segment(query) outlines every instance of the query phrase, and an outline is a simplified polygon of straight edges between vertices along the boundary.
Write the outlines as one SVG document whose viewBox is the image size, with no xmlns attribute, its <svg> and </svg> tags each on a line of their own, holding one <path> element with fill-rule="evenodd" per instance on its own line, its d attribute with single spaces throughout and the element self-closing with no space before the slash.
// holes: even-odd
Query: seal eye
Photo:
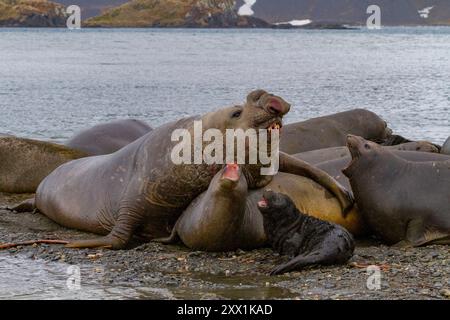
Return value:
<svg viewBox="0 0 450 320">
<path fill-rule="evenodd" d="M 242 112 L 240 109 L 239 111 L 235 111 L 232 115 L 232 118 L 239 118 L 241 116 Z"/>
<path fill-rule="evenodd" d="M 368 149 L 369 151 L 370 147 L 369 144 L 365 143 L 367 144 L 364 145 L 365 149 Z"/>
</svg>

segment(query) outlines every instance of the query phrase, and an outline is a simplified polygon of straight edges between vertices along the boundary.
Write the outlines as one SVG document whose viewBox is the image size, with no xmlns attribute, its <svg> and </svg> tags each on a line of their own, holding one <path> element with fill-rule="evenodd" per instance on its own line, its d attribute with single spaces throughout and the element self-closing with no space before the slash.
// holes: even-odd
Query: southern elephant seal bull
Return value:
<svg viewBox="0 0 450 320">
<path fill-rule="evenodd" d="M 268 238 L 268 242 L 274 250 L 281 254 L 290 256 L 292 260 L 275 268 L 270 275 L 279 275 L 284 273 L 302 269 L 308 266 L 315 265 L 322 265 L 345 264 L 353 255 L 355 246 L 353 237 L 347 230 L 340 226 L 306 215 L 299 211 L 291 199 L 287 196 L 283 194 L 270 191 L 265 191 L 262 199 L 258 203 L 258 207 L 264 218 L 264 228 Z"/>
<path fill-rule="evenodd" d="M 78 151 L 58 144 L 8 136 L 0 137 L 0 192 L 13 193 L 33 193 L 44 178 L 60 165 L 72 160 L 87 156 L 84 152 Z"/>
<path fill-rule="evenodd" d="M 196 164 L 175 164 L 172 157 L 173 150 L 179 144 L 173 141 L 172 134 L 182 129 L 195 138 L 186 145 L 191 149 L 198 150 L 194 144 L 196 135 L 201 135 L 208 129 L 214 129 L 223 135 L 227 129 L 259 129 L 265 132 L 270 129 L 275 130 L 281 125 L 282 117 L 290 110 L 290 105 L 281 98 L 260 90 L 249 93 L 246 104 L 225 108 L 202 116 L 185 118 L 162 126 L 116 152 L 109 155 L 90 157 L 72 161 L 59 167 L 42 182 L 37 191 L 34 204 L 37 209 L 56 222 L 64 226 L 104 235 L 104 237 L 70 243 L 70 247 L 107 247 L 115 249 L 124 248 L 134 235 L 144 241 L 168 235 L 175 222 L 192 200 L 207 189 L 214 176 L 224 166 L 216 162 Z M 354 203 L 351 195 L 324 172 L 286 154 L 280 152 L 279 161 L 280 171 L 308 176 L 322 185 L 338 198 L 343 210 L 350 209 Z M 245 165 L 243 169 L 250 188 L 261 187 L 269 183 L 272 177 L 261 175 L 261 163 Z M 194 131 L 198 122 L 202 124 L 202 133 Z M 187 154 L 191 160 L 193 154 Z"/>
<path fill-rule="evenodd" d="M 291 124 L 285 125 L 281 133 L 280 150 L 289 154 L 294 154 L 319 149 L 342 146 L 346 146 L 346 138 L 347 134 L 353 134 L 361 136 L 373 141 L 382 142 L 391 135 L 392 131 L 387 126 L 386 122 L 373 112 L 363 109 L 352 110 L 295 123 Z"/>
<path fill-rule="evenodd" d="M 389 244 L 401 243 L 416 246 L 420 246 L 428 244 L 450 244 L 450 160 L 444 161 L 412 162 L 401 158 L 389 151 L 360 137 L 349 135 L 348 140 L 348 146 L 352 156 L 352 160 L 349 166 L 343 171 L 350 181 L 358 207 L 366 222 L 376 235 Z"/>
<path fill-rule="evenodd" d="M 355 207 L 345 216 L 338 202 L 327 190 L 308 178 L 280 172 L 273 179 L 268 185 L 263 188 L 248 191 L 247 181 L 239 166 L 235 164 L 229 164 L 215 175 L 209 186 L 208 190 L 192 201 L 177 222 L 170 237 L 156 240 L 166 244 L 175 243 L 179 240 L 188 247 L 194 250 L 213 251 L 211 252 L 230 251 L 238 249 L 255 249 L 265 245 L 267 238 L 264 230 L 263 219 L 257 205 L 262 196 L 265 189 L 271 190 L 289 195 L 299 210 L 309 215 L 344 226 L 355 235 L 361 235 L 365 233 L 365 225 Z"/>
<path fill-rule="evenodd" d="M 73 137 L 64 143 L 68 147 L 85 152 L 87 154 L 92 155 L 101 155 L 113 153 L 148 133 L 153 129 L 149 125 L 142 121 L 134 119 L 122 119 L 96 125 L 88 129 L 83 130 L 74 135 Z"/>
</svg>

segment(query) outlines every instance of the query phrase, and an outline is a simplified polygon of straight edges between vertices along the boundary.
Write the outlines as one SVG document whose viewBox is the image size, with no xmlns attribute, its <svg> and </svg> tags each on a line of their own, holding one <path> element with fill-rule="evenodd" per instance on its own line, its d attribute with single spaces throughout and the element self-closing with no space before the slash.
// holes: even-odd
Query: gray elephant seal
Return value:
<svg viewBox="0 0 450 320">
<path fill-rule="evenodd" d="M 0 140 L 0 192 L 13 193 L 34 193 L 43 179 L 59 166 L 69 161 L 87 156 L 85 153 L 67 147 L 52 143 L 33 140 L 8 136 L 2 136 Z"/>
<path fill-rule="evenodd" d="M 441 152 L 443 154 L 450 155 L 450 136 L 446 141 L 442 147 Z"/>
<path fill-rule="evenodd" d="M 355 245 L 352 235 L 346 230 L 340 226 L 305 215 L 298 210 L 293 202 L 288 196 L 270 191 L 265 191 L 262 200 L 258 202 L 258 207 L 264 218 L 264 228 L 268 237 L 268 241 L 272 248 L 280 254 L 292 257 L 292 260 L 275 268 L 270 275 L 279 275 L 284 273 L 302 269 L 308 266 L 315 265 L 324 265 L 343 264 L 347 262 L 353 255 Z"/>
<path fill-rule="evenodd" d="M 311 119 L 306 121 L 289 124 L 283 127 L 281 134 L 280 150 L 289 154 L 294 154 L 319 149 L 342 146 L 346 146 L 346 140 L 347 134 L 351 134 L 358 135 L 375 142 L 381 142 L 388 138 L 392 132 L 387 126 L 386 122 L 373 112 L 362 109 L 356 109 L 348 111 Z"/>
<path fill-rule="evenodd" d="M 342 172 L 350 163 L 352 159 L 352 156 L 337 159 L 313 164 L 318 168 L 326 172 L 331 176 L 343 186 L 349 190 L 351 190 L 351 186 L 349 180 Z M 443 161 L 450 160 L 450 156 L 438 153 L 423 152 L 411 151 L 407 151 L 393 150 L 387 149 L 393 154 L 404 159 L 408 161 L 416 162 L 433 161 Z"/>
<path fill-rule="evenodd" d="M 228 164 L 222 170 L 218 172 L 209 185 L 208 190 L 192 201 L 177 222 L 170 237 L 154 240 L 166 244 L 173 244 L 180 240 L 185 245 L 194 250 L 217 252 L 259 248 L 265 245 L 267 237 L 264 230 L 263 219 L 257 205 L 263 194 L 265 188 L 288 195 L 302 212 L 320 219 L 342 225 L 355 235 L 364 235 L 367 230 L 363 221 L 356 208 L 344 215 L 338 201 L 327 190 L 308 178 L 285 173 L 278 173 L 266 187 L 248 191 L 247 181 L 240 167 L 235 164 Z"/>
<path fill-rule="evenodd" d="M 401 158 L 375 144 L 358 137 L 349 135 L 348 140 L 348 147 L 352 155 L 352 161 L 343 173 L 349 178 L 359 208 L 365 220 L 373 230 L 375 234 L 389 244 L 393 244 L 401 242 L 414 246 L 421 246 L 427 244 L 450 244 L 450 161 L 411 162 Z"/>
<path fill-rule="evenodd" d="M 343 146 L 344 147 L 337 147 L 314 150 L 293 155 L 295 157 L 303 160 L 311 164 L 317 164 L 322 162 L 329 161 L 337 159 L 346 157 L 350 157 L 350 153 L 347 147 Z M 439 150 L 433 143 L 425 141 L 418 141 L 416 142 L 412 142 L 391 146 L 384 147 L 390 150 L 409 151 L 426 152 L 435 153 L 439 153 Z"/>
<path fill-rule="evenodd" d="M 134 119 L 125 119 L 123 120 L 117 120 L 96 125 L 90 128 L 77 133 L 70 139 L 64 143 L 68 147 L 84 152 L 90 155 L 103 155 L 113 153 L 148 133 L 153 129 L 149 125 L 142 121 Z"/>
<path fill-rule="evenodd" d="M 204 131 L 211 128 L 217 129 L 223 134 L 226 129 L 275 129 L 281 125 L 282 117 L 290 110 L 290 105 L 281 98 L 261 90 L 250 93 L 244 106 L 234 106 L 209 113 L 201 117 L 190 117 L 161 126 L 141 138 L 112 154 L 75 160 L 61 166 L 49 175 L 40 185 L 37 191 L 34 203 L 37 209 L 54 221 L 64 226 L 100 234 L 106 236 L 96 239 L 73 242 L 68 246 L 75 247 L 106 247 L 117 249 L 126 247 L 134 236 L 144 241 L 168 235 L 176 221 L 188 205 L 200 194 L 207 189 L 214 176 L 223 166 L 218 164 L 174 164 L 171 157 L 172 151 L 177 144 L 172 139 L 172 133 L 177 129 L 186 129 L 192 134 L 194 130 L 194 121 L 201 120 Z M 353 202 L 351 195 L 326 173 L 288 155 L 280 153 L 280 171 L 308 176 L 322 185 L 336 195 L 344 209 L 352 208 Z M 272 176 L 260 176 L 261 164 L 244 166 L 243 170 L 250 188 L 262 187 L 270 182 Z M 192 151 L 194 140 L 190 145 Z"/>
</svg>

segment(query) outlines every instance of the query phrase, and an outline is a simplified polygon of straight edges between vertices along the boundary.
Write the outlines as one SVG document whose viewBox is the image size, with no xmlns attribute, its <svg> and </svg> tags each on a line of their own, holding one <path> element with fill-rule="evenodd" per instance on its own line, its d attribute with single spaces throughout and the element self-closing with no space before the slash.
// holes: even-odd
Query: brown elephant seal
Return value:
<svg viewBox="0 0 450 320">
<path fill-rule="evenodd" d="M 345 264 L 353 255 L 355 246 L 353 237 L 347 230 L 342 227 L 304 214 L 297 209 L 293 201 L 286 195 L 269 191 L 265 191 L 263 197 L 258 203 L 258 207 L 264 218 L 264 229 L 267 235 L 270 246 L 276 251 L 281 254 L 290 256 L 292 260 L 275 268 L 270 275 L 279 275 L 284 273 L 302 269 L 308 266 L 315 265 L 322 265 Z"/>
<path fill-rule="evenodd" d="M 62 164 L 72 160 L 87 156 L 85 153 L 67 147 L 52 143 L 8 136 L 0 137 L 0 192 L 13 193 L 34 193 L 42 180 L 56 168 Z"/>
<path fill-rule="evenodd" d="M 216 174 L 209 186 L 208 190 L 192 201 L 177 222 L 170 237 L 156 240 L 165 244 L 172 244 L 180 241 L 190 249 L 215 252 L 230 251 L 241 249 L 253 249 L 265 246 L 267 238 L 264 229 L 262 216 L 258 208 L 257 204 L 266 188 L 289 195 L 301 211 L 311 216 L 342 225 L 355 235 L 363 235 L 366 231 L 364 223 L 356 208 L 344 215 L 338 201 L 324 188 L 308 178 L 281 172 L 274 176 L 273 180 L 264 188 L 248 190 L 247 181 L 239 166 L 235 164 L 229 164 Z"/>
<path fill-rule="evenodd" d="M 326 116 L 311 119 L 306 121 L 285 125 L 281 133 L 280 150 L 289 154 L 295 154 L 308 151 L 332 147 L 345 146 L 347 134 L 355 134 L 376 142 L 381 142 L 388 138 L 392 132 L 387 126 L 386 122 L 373 112 L 363 109 L 352 110 Z"/>
<path fill-rule="evenodd" d="M 317 164 L 322 162 L 329 161 L 337 159 L 346 157 L 350 157 L 350 153 L 347 147 L 343 146 L 344 147 L 336 147 L 314 150 L 293 155 L 295 157 L 305 161 L 311 164 Z M 439 150 L 433 143 L 425 141 L 418 141 L 416 142 L 411 142 L 392 146 L 388 146 L 384 147 L 391 150 L 408 151 L 428 152 L 435 153 L 439 153 Z"/>
<path fill-rule="evenodd" d="M 421 246 L 427 244 L 450 244 L 450 161 L 411 162 L 401 158 L 389 151 L 360 137 L 349 135 L 348 140 L 348 146 L 352 156 L 352 160 L 349 166 L 344 170 L 344 174 L 349 178 L 359 208 L 365 220 L 377 236 L 389 244 L 404 242 L 414 246 Z"/>
<path fill-rule="evenodd" d="M 215 129 L 223 134 L 228 129 L 250 129 L 273 130 L 281 125 L 282 117 L 290 110 L 290 105 L 281 98 L 260 90 L 249 93 L 245 105 L 225 108 L 202 116 L 185 118 L 159 127 L 132 143 L 112 154 L 85 158 L 72 161 L 59 167 L 40 184 L 35 197 L 35 207 L 49 218 L 64 226 L 100 234 L 106 236 L 95 239 L 71 243 L 70 247 L 107 247 L 115 249 L 124 248 L 134 236 L 145 241 L 169 235 L 173 225 L 188 205 L 200 194 L 207 189 L 214 176 L 224 166 L 215 162 L 211 164 L 175 164 L 172 158 L 173 149 L 180 143 L 174 142 L 172 136 L 175 130 L 184 129 L 195 136 L 195 121 L 201 121 L 203 133 L 208 129 Z M 324 172 L 288 155 L 280 153 L 279 160 L 280 171 L 308 176 L 330 190 L 339 200 L 344 209 L 352 208 L 353 202 L 351 195 Z M 261 187 L 269 183 L 272 177 L 261 175 L 261 164 L 252 165 L 244 165 L 243 170 L 250 188 Z M 191 150 L 197 148 L 191 140 L 187 145 Z"/>
<path fill-rule="evenodd" d="M 446 141 L 442 147 L 441 152 L 443 154 L 450 155 L 450 136 Z"/>
<path fill-rule="evenodd" d="M 43 179 L 56 168 L 63 164 L 73 160 L 88 156 L 113 153 L 152 130 L 147 124 L 139 120 L 125 119 L 98 125 L 77 134 L 64 145 L 55 143 L 15 137 L 8 135 L 0 135 L 0 178 L 0 192 L 17 193 L 34 193 Z"/>
<path fill-rule="evenodd" d="M 85 152 L 86 154 L 93 155 L 101 155 L 113 153 L 148 133 L 153 129 L 149 125 L 142 121 L 134 119 L 122 119 L 96 125 L 88 129 L 83 130 L 64 143 L 68 147 Z"/>
</svg>

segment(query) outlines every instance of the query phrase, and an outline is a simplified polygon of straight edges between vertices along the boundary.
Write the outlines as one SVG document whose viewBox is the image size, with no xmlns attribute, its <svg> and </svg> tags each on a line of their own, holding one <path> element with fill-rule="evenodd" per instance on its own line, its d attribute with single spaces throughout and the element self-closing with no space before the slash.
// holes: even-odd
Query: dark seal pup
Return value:
<svg viewBox="0 0 450 320">
<path fill-rule="evenodd" d="M 389 244 L 420 246 L 427 244 L 450 244 L 450 161 L 439 161 L 417 162 L 408 161 L 397 156 L 390 151 L 381 147 L 362 138 L 350 135 L 347 144 L 352 156 L 352 162 L 343 172 L 349 178 L 358 206 L 364 219 L 375 234 Z"/>
<path fill-rule="evenodd" d="M 290 198 L 283 194 L 265 190 L 262 201 L 258 202 L 258 207 L 264 218 L 264 228 L 270 244 L 272 248 L 281 254 L 293 257 L 291 261 L 277 267 L 271 272 L 271 275 L 277 275 L 296 270 L 312 265 L 321 265 L 344 264 L 352 257 L 354 250 L 354 240 L 351 234 L 347 230 L 340 226 L 311 217 L 300 213 Z"/>
</svg>

